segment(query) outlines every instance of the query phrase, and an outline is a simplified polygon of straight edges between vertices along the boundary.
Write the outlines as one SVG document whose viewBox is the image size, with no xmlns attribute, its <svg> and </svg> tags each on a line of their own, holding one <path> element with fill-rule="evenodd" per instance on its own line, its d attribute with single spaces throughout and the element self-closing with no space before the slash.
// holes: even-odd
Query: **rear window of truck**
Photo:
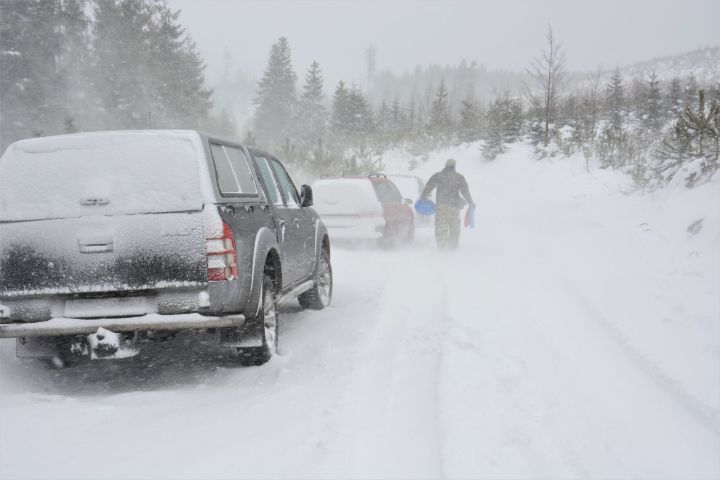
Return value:
<svg viewBox="0 0 720 480">
<path fill-rule="evenodd" d="M 180 133 L 105 132 L 94 134 L 84 134 L 33 139 L 18 142 L 10 146 L 0 160 L 0 221 L 42 220 L 100 215 L 118 215 L 202 210 L 203 200 L 198 163 L 203 156 L 189 135 Z"/>
</svg>

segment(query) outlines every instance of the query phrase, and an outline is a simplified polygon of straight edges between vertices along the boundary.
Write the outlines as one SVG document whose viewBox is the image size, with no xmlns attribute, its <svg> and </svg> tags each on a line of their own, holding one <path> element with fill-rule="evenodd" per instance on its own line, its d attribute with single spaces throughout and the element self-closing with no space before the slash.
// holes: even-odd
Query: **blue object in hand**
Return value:
<svg viewBox="0 0 720 480">
<path fill-rule="evenodd" d="M 415 204 L 415 208 L 418 213 L 425 216 L 430 216 L 434 214 L 436 210 L 436 206 L 434 202 L 428 199 L 424 199 L 420 198 Z"/>
</svg>

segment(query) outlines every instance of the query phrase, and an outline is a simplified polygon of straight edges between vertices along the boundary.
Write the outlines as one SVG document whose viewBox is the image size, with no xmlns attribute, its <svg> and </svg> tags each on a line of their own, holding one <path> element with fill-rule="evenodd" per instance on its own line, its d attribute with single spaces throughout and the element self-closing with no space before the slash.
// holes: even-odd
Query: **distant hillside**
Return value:
<svg viewBox="0 0 720 480">
<path fill-rule="evenodd" d="M 480 63 L 462 61 L 455 65 L 432 65 L 425 67 L 418 66 L 414 70 L 397 73 L 390 70 L 381 71 L 372 80 L 369 95 L 372 101 L 376 104 L 383 100 L 391 101 L 397 96 L 401 102 L 408 103 L 412 98 L 423 108 L 428 109 L 441 82 L 444 81 L 449 93 L 449 99 L 452 104 L 458 104 L 464 98 L 470 96 L 486 102 L 505 91 L 516 93 L 520 90 L 522 82 L 528 79 L 524 72 L 501 70 L 490 70 Z"/>
<path fill-rule="evenodd" d="M 402 102 L 408 102 L 412 97 L 425 108 L 429 108 L 440 81 L 444 80 L 449 91 L 449 97 L 452 104 L 457 105 L 461 99 L 470 94 L 485 103 L 504 91 L 520 94 L 523 81 L 528 81 L 528 75 L 522 71 L 508 71 L 492 70 L 474 62 L 468 63 L 463 61 L 456 65 L 418 67 L 413 71 L 398 73 L 388 70 L 381 72 L 374 78 L 370 92 L 371 99 L 377 104 L 382 100 L 391 101 L 397 95 Z M 720 80 L 720 46 L 702 48 L 676 55 L 657 58 L 628 65 L 620 68 L 626 81 L 630 83 L 634 80 L 645 81 L 651 72 L 655 72 L 664 84 L 675 77 L 686 79 L 693 73 L 699 85 L 717 84 Z M 571 72 L 571 87 L 580 87 L 584 85 L 589 72 Z M 602 84 L 606 83 L 614 68 L 606 67 Z"/>
<path fill-rule="evenodd" d="M 694 74 L 700 84 L 708 84 L 720 82 L 720 46 L 703 48 L 676 55 L 657 58 L 622 67 L 621 71 L 627 79 L 640 78 L 646 78 L 651 72 L 655 72 L 662 81 L 668 81 L 675 77 L 684 78 Z"/>
</svg>

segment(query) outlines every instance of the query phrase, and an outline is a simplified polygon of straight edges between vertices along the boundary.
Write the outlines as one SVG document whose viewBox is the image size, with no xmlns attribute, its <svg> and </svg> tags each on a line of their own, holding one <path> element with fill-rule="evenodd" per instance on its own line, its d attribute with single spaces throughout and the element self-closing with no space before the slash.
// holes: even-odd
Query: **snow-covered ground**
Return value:
<svg viewBox="0 0 720 480">
<path fill-rule="evenodd" d="M 616 172 L 585 172 L 582 159 L 532 160 L 529 147 L 518 145 L 492 163 L 482 162 L 476 145 L 438 153 L 414 171 L 425 179 L 452 155 L 468 179 L 478 207 L 475 230 L 465 230 L 458 252 L 436 252 L 428 229 L 419 231 L 415 247 L 402 251 L 333 250 L 336 285 L 333 306 L 321 312 L 286 311 L 281 323 L 281 355 L 259 368 L 238 368 L 218 356 L 210 337 L 191 333 L 164 344 L 150 345 L 135 359 L 55 371 L 15 360 L 11 341 L 0 344 L 0 478 L 183 478 L 298 477 L 465 478 L 719 478 L 720 474 L 720 190 L 717 181 L 694 190 L 670 189 L 649 195 L 630 194 L 629 180 Z M 388 161 L 391 173 L 406 170 L 407 159 L 398 156 Z"/>
</svg>

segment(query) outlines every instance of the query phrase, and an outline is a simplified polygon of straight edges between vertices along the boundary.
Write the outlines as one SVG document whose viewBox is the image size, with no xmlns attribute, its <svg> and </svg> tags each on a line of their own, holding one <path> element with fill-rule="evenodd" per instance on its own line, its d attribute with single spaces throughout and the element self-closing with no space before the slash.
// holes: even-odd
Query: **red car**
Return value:
<svg viewBox="0 0 720 480">
<path fill-rule="evenodd" d="M 314 194 L 314 208 L 319 213 L 327 227 L 332 240 L 361 241 L 377 242 L 383 245 L 392 245 L 411 242 L 414 238 L 414 214 L 410 206 L 414 202 L 410 199 L 404 199 L 395 184 L 384 175 L 374 174 L 366 177 L 347 177 L 325 178 L 316 181 L 312 186 Z"/>
</svg>

